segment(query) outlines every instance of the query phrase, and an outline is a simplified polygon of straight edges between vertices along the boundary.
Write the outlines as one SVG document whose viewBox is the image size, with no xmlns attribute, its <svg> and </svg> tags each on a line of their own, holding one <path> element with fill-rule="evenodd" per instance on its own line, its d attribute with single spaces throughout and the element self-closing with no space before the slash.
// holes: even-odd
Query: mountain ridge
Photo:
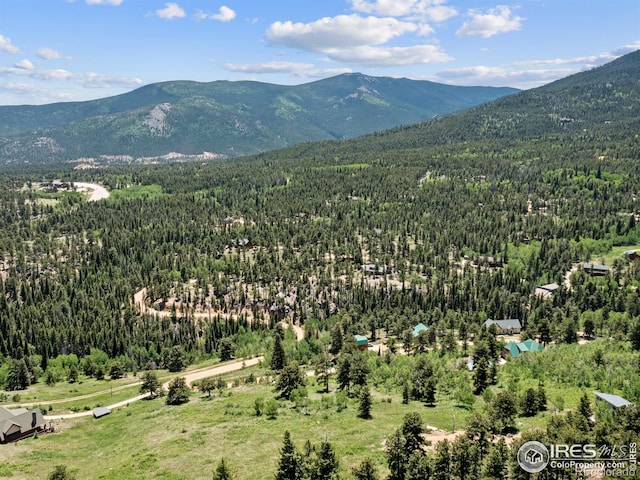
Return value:
<svg viewBox="0 0 640 480">
<path fill-rule="evenodd" d="M 49 158 L 66 159 L 104 155 L 127 155 L 133 157 L 158 156 L 173 152 L 193 155 L 203 152 L 213 152 L 226 156 L 252 154 L 311 140 L 346 139 L 404 124 L 409 124 L 469 107 L 517 92 L 511 88 L 451 86 L 428 81 L 374 77 L 354 72 L 295 86 L 286 86 L 250 81 L 231 82 L 222 80 L 205 83 L 185 80 L 154 83 L 124 94 L 85 102 L 58 103 L 39 106 L 0 106 L 0 159 L 17 161 L 26 159 L 45 161 Z"/>
</svg>

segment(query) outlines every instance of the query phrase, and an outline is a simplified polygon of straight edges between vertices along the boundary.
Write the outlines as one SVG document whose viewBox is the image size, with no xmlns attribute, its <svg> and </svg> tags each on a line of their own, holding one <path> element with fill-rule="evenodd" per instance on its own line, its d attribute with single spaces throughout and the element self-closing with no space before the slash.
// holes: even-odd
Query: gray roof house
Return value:
<svg viewBox="0 0 640 480">
<path fill-rule="evenodd" d="M 625 399 L 617 395 L 604 393 L 600 392 L 595 392 L 595 396 L 596 402 L 604 402 L 613 408 L 619 408 L 629 406 L 633 404 Z"/>
<path fill-rule="evenodd" d="M 491 325 L 495 324 L 497 328 L 497 334 L 515 334 L 520 333 L 522 327 L 519 319 L 513 319 L 497 320 L 489 319 L 484 324 L 485 328 L 489 328 Z"/>
<path fill-rule="evenodd" d="M 44 430 L 45 426 L 45 422 L 42 413 L 38 408 L 29 410 L 25 408 L 9 409 L 0 406 L 0 443 L 4 444 L 32 436 L 39 431 Z"/>
</svg>

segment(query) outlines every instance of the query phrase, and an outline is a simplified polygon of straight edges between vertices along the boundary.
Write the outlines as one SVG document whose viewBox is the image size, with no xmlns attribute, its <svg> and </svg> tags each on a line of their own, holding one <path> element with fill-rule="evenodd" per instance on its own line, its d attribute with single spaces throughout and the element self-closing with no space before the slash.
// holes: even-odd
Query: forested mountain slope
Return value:
<svg viewBox="0 0 640 480">
<path fill-rule="evenodd" d="M 296 86 L 285 86 L 245 81 L 219 81 L 207 83 L 176 81 L 148 85 L 126 94 L 93 101 L 55 104 L 39 106 L 0 106 L 0 161 L 46 161 L 103 155 L 141 157 L 159 156 L 174 152 L 194 155 L 205 151 L 226 156 L 249 154 L 282 147 L 309 140 L 342 139 L 419 121 L 486 102 L 518 91 L 510 88 L 464 87 L 439 84 L 431 82 L 368 76 L 360 74 L 345 74 L 331 78 Z"/>
</svg>

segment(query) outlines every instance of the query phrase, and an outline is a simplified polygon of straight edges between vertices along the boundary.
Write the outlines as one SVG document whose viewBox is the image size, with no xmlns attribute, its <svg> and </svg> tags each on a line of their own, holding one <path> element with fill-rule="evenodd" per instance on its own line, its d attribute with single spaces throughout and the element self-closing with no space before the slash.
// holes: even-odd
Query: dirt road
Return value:
<svg viewBox="0 0 640 480">
<path fill-rule="evenodd" d="M 90 193 L 88 201 L 96 201 L 108 198 L 111 194 L 102 186 L 97 184 L 80 182 L 74 182 L 74 185 L 78 191 L 89 191 Z"/>
<path fill-rule="evenodd" d="M 258 364 L 265 357 L 254 357 L 256 358 L 243 359 L 217 366 L 200 369 L 177 376 L 182 376 L 186 379 L 186 383 L 190 386 L 196 381 L 205 378 L 235 371 Z M 78 418 L 92 415 L 93 411 L 81 411 L 83 412 L 55 415 L 44 415 L 45 421 Z M 145 393 L 107 406 L 105 407 L 112 410 L 127 405 L 131 403 L 148 397 L 150 393 Z M 89 396 L 94 396 L 110 392 L 108 391 L 100 392 Z M 163 388 L 167 388 L 170 381 L 163 383 Z M 59 403 L 73 399 L 56 401 L 55 403 Z M 86 395 L 79 398 L 88 398 Z M 49 404 L 55 402 L 45 402 Z"/>
</svg>

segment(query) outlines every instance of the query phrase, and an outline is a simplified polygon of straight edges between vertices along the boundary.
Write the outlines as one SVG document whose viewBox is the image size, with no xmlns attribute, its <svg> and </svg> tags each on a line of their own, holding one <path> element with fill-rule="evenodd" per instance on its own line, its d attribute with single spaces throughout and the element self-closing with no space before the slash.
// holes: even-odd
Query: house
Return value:
<svg viewBox="0 0 640 480">
<path fill-rule="evenodd" d="M 556 283 L 552 283 L 548 284 L 539 286 L 535 289 L 535 295 L 544 298 L 546 298 L 552 295 L 557 289 L 558 291 L 559 285 Z"/>
<path fill-rule="evenodd" d="M 111 409 L 107 407 L 99 407 L 95 409 L 94 409 L 92 413 L 93 413 L 93 417 L 97 419 L 107 415 L 111 413 Z"/>
<path fill-rule="evenodd" d="M 236 239 L 232 242 L 232 246 L 236 248 L 251 249 L 255 246 L 253 242 L 247 238 L 243 238 L 241 239 Z"/>
<path fill-rule="evenodd" d="M 379 266 L 375 264 L 371 263 L 363 265 L 364 272 L 365 274 L 372 275 L 383 275 L 388 272 L 387 271 L 387 267 L 385 266 Z"/>
<path fill-rule="evenodd" d="M 369 342 L 367 337 L 362 335 L 354 335 L 354 336 L 358 350 L 366 350 L 368 347 Z"/>
<path fill-rule="evenodd" d="M 44 418 L 40 409 L 28 409 L 24 408 L 8 409 L 4 407 L 0 407 L 0 443 L 4 444 L 32 436 L 36 433 L 45 429 L 45 423 Z"/>
<path fill-rule="evenodd" d="M 498 268 L 503 266 L 503 259 L 499 257 L 487 256 L 476 256 L 472 258 L 471 265 L 475 267 L 482 266 L 487 266 L 490 268 Z"/>
<path fill-rule="evenodd" d="M 610 271 L 610 267 L 605 265 L 589 263 L 582 263 L 582 267 L 585 273 L 591 276 L 604 276 Z"/>
<path fill-rule="evenodd" d="M 514 319 L 496 320 L 489 319 L 484 323 L 485 328 L 489 328 L 490 326 L 494 324 L 496 325 L 497 333 L 502 335 L 506 334 L 511 335 L 520 333 L 522 327 L 520 322 L 518 319 Z"/>
<path fill-rule="evenodd" d="M 623 256 L 627 259 L 631 261 L 635 260 L 639 258 L 640 258 L 640 250 L 628 250 L 623 252 Z"/>
<path fill-rule="evenodd" d="M 510 355 L 514 358 L 518 357 L 520 354 L 528 352 L 537 351 L 541 351 L 545 348 L 535 340 L 531 339 L 528 339 L 523 342 L 509 342 L 504 346 L 503 351 L 503 355 Z"/>
<path fill-rule="evenodd" d="M 420 323 L 414 327 L 412 333 L 413 337 L 417 337 L 422 331 L 427 331 L 430 329 L 422 323 Z"/>
<path fill-rule="evenodd" d="M 610 394 L 599 392 L 595 392 L 595 397 L 596 403 L 603 402 L 611 408 L 615 409 L 632 405 L 632 403 L 625 399 L 617 395 Z"/>
</svg>

